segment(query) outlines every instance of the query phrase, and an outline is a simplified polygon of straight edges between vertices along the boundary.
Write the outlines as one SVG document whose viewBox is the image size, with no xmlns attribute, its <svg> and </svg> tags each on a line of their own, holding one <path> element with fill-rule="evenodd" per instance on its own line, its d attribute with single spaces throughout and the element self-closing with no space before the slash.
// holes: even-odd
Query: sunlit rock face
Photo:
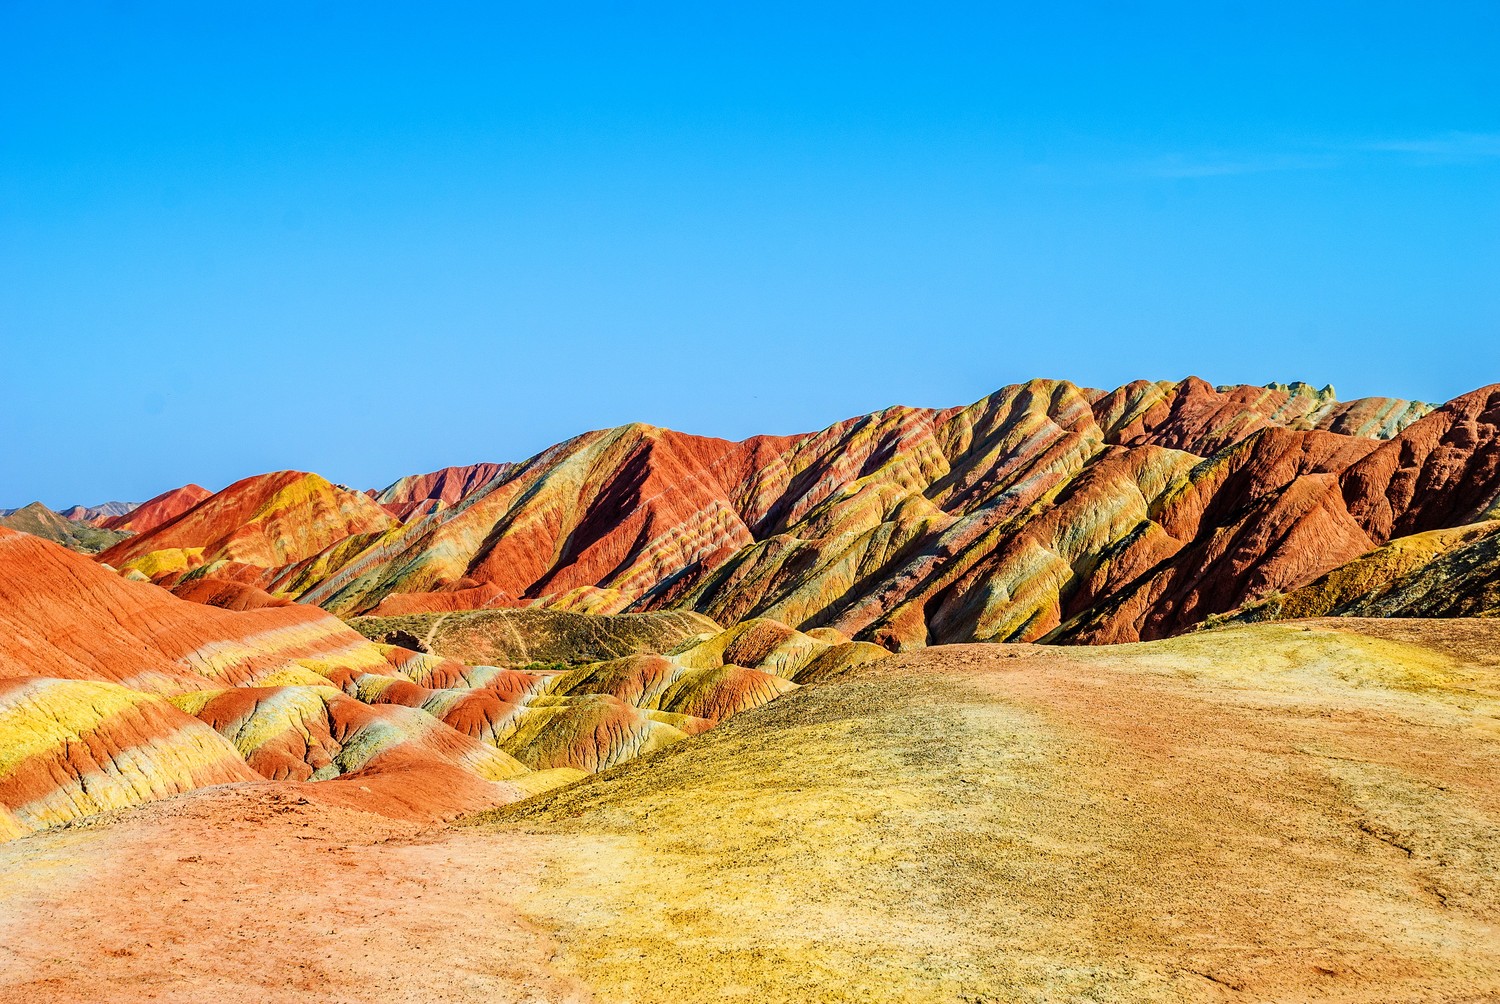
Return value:
<svg viewBox="0 0 1500 1004">
<path fill-rule="evenodd" d="M 637 424 L 580 435 L 519 463 L 484 463 L 403 478 L 380 492 L 360 493 L 289 471 L 247 479 L 112 547 L 100 560 L 201 601 L 235 608 L 289 599 L 346 616 L 438 616 L 466 611 L 539 608 L 598 614 L 676 610 L 698 612 L 725 626 L 762 616 L 804 631 L 823 627 L 895 651 L 954 641 L 1000 640 L 1104 643 L 1163 637 L 1311 582 L 1396 538 L 1497 516 L 1496 390 L 1479 390 L 1438 408 L 1396 398 L 1339 402 L 1331 389 L 1300 384 L 1220 387 L 1192 378 L 1178 382 L 1135 382 L 1108 392 L 1045 379 L 1007 387 L 967 407 L 938 410 L 896 407 L 847 420 L 814 433 L 726 442 Z"/>
</svg>

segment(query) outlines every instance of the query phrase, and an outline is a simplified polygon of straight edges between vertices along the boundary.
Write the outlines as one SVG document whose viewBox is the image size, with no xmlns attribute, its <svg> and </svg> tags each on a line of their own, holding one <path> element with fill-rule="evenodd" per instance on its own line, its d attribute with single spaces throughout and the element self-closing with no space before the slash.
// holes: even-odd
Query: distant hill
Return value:
<svg viewBox="0 0 1500 1004">
<path fill-rule="evenodd" d="M 84 554 L 95 554 L 129 537 L 129 533 L 103 529 L 67 518 L 39 502 L 34 502 L 22 508 L 8 511 L 6 515 L 0 517 L 0 526 L 37 536 Z"/>
<path fill-rule="evenodd" d="M 58 513 L 68 519 L 97 526 L 102 525 L 108 520 L 126 515 L 140 504 L 135 502 L 111 501 L 92 506 L 74 505 Z"/>
</svg>

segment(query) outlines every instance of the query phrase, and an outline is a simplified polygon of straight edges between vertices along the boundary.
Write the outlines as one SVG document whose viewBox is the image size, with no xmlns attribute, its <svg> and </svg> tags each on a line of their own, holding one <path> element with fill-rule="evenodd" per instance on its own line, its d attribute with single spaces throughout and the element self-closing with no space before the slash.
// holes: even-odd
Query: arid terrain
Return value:
<svg viewBox="0 0 1500 1004">
<path fill-rule="evenodd" d="M 636 425 L 584 434 L 529 459 L 450 468 L 364 492 L 297 470 L 251 476 L 216 492 L 191 483 L 141 503 L 23 507 L 0 518 L 0 999 L 51 1001 L 827 1001 L 1480 1001 L 1500 996 L 1500 385 L 1439 405 L 1374 397 L 1347 403 L 1302 384 L 1216 388 L 1192 379 L 1097 391 L 1054 380 L 1010 386 L 963 409 L 886 409 L 811 434 L 727 442 Z"/>
<path fill-rule="evenodd" d="M 1226 628 L 1162 642 L 1086 649 L 981 645 L 940 647 L 847 670 L 740 716 L 704 735 L 513 806 L 439 825 L 395 821 L 264 782 L 214 787 L 0 845 L 0 986 L 6 999 L 66 1001 L 666 1001 L 745 998 L 768 1001 L 1484 1001 L 1500 996 L 1500 622 L 1329 620 Z"/>
<path fill-rule="evenodd" d="M 0 1004 L 1500 1004 L 1500 0 L 1444 4 L 232 3 L 0 2 Z"/>
<path fill-rule="evenodd" d="M 1483 387 L 1438 406 L 1396 398 L 1339 399 L 1303 383 L 1215 387 L 1191 378 L 1096 389 L 1052 379 L 1009 385 L 967 406 L 938 409 L 894 406 L 805 434 L 726 441 L 637 424 L 584 433 L 521 461 L 485 462 L 399 478 L 384 489 L 354 489 L 299 470 L 252 475 L 213 493 L 195 484 L 167 490 L 146 503 L 72 507 L 72 520 L 34 503 L 0 522 L 91 554 L 128 577 L 156 583 L 191 599 L 234 608 L 293 600 L 344 616 L 433 616 L 460 611 L 535 607 L 605 615 L 676 609 L 703 614 L 723 626 L 764 617 L 804 632 L 819 628 L 895 650 L 966 641 L 1109 643 L 1166 637 L 1257 604 L 1256 618 L 1284 616 L 1278 598 L 1331 575 L 1345 588 L 1293 607 L 1380 615 L 1467 616 L 1500 611 L 1500 597 L 1485 588 L 1500 532 L 1500 386 Z"/>
</svg>

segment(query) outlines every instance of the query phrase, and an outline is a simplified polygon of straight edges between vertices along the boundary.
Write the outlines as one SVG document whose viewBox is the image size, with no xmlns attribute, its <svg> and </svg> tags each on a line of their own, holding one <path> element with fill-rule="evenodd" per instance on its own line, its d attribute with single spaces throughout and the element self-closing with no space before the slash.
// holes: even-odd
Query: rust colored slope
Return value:
<svg viewBox="0 0 1500 1004">
<path fill-rule="evenodd" d="M 192 507 L 180 515 L 101 554 L 99 559 L 117 568 L 137 567 L 152 577 L 222 559 L 272 569 L 316 555 L 325 548 L 353 535 L 380 533 L 400 525 L 367 495 L 333 485 L 315 474 L 285 471 L 244 479 Z"/>
<path fill-rule="evenodd" d="M 1305 383 L 1275 384 L 1262 387 L 1244 385 L 1216 388 L 1193 376 L 1178 383 L 1137 381 L 1100 396 L 1092 406 L 1111 443 L 1129 446 L 1155 444 L 1207 456 L 1264 429 L 1278 427 L 1299 430 L 1318 428 L 1349 435 L 1389 439 L 1431 409 L 1427 404 L 1396 399 L 1368 398 L 1345 403 L 1337 402 L 1330 386 L 1318 391 Z"/>
<path fill-rule="evenodd" d="M 54 831 L 0 846 L 0 999 L 51 1004 L 154 1001 L 158 1004 L 405 1004 L 594 1003 L 586 988 L 556 970 L 550 960 L 559 947 L 520 915 L 507 893 L 530 869 L 530 859 L 487 842 L 460 848 L 431 827 L 374 816 L 329 799 L 373 785 L 353 781 L 285 787 L 264 783 L 204 791 L 137 810 L 109 826 Z"/>
<path fill-rule="evenodd" d="M 1434 617 L 1488 616 L 1500 615 L 1500 521 L 1491 521 L 1456 528 L 1428 531 L 1396 539 L 1289 593 L 1275 595 L 1208 623 L 1230 620 L 1247 623 L 1325 616 Z"/>
<path fill-rule="evenodd" d="M 1442 406 L 1352 467 L 1342 476 L 1343 492 L 1351 514 L 1378 540 L 1500 517 L 1500 399 L 1500 384 L 1475 390 Z"/>
<path fill-rule="evenodd" d="M 461 499 L 514 469 L 516 465 L 508 463 L 481 463 L 472 465 L 449 467 L 423 475 L 413 475 L 402 478 L 378 492 L 369 493 L 374 499 L 399 519 L 405 520 L 416 514 L 423 515 L 456 505 Z"/>
<path fill-rule="evenodd" d="M 588 451 L 569 459 L 555 475 L 543 478 L 543 490 L 527 499 L 517 498 L 502 517 L 503 534 L 491 537 L 470 564 L 468 574 L 521 598 L 564 594 L 575 588 L 598 585 L 634 593 L 719 552 L 728 553 L 753 540 L 734 497 L 748 479 L 786 446 L 785 440 L 755 440 L 739 443 L 695 437 L 644 426 L 630 426 L 602 435 Z"/>
<path fill-rule="evenodd" d="M 1367 454 L 1374 443 L 1328 433 L 1268 429 L 1200 464 L 1153 508 L 1152 521 L 1176 547 L 1164 561 L 1156 534 L 1132 535 L 1103 558 L 1124 568 L 1144 570 L 1049 635 L 1049 639 L 1098 644 L 1158 638 L 1272 592 L 1298 586 L 1371 549 L 1375 543 L 1345 509 L 1337 475 L 1353 461 Z"/>
<path fill-rule="evenodd" d="M 148 532 L 177 517 L 213 494 L 197 484 L 189 484 L 163 493 L 121 515 L 108 518 L 101 525 L 108 529 L 128 531 L 139 534 Z"/>
<path fill-rule="evenodd" d="M 152 584 L 128 581 L 85 558 L 28 535 L 0 530 L 0 678 L 38 676 L 123 683 L 141 690 L 178 690 L 203 686 L 205 676 L 228 683 L 247 682 L 306 661 L 356 667 L 384 665 L 380 652 L 336 619 L 314 608 L 299 606 L 266 608 L 240 613 L 188 602 Z"/>
<path fill-rule="evenodd" d="M 274 596 L 252 585 L 235 581 L 204 576 L 186 580 L 171 586 L 172 593 L 180 598 L 198 603 L 230 610 L 241 611 L 277 606 L 282 607 L 292 605 L 290 600 Z"/>
</svg>

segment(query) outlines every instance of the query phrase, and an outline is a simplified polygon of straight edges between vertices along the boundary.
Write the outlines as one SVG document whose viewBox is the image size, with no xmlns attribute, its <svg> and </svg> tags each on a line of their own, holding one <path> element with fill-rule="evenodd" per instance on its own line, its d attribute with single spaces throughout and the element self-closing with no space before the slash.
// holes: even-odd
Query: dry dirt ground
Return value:
<svg viewBox="0 0 1500 1004">
<path fill-rule="evenodd" d="M 1166 642 L 1093 649 L 955 645 L 897 658 L 775 701 L 704 736 L 575 785 L 452 827 L 422 828 L 312 802 L 268 784 L 208 790 L 91 824 L 0 844 L 0 1001 L 591 1001 L 1248 1001 L 1500 1001 L 1500 622 L 1330 621 L 1225 628 Z"/>
</svg>

